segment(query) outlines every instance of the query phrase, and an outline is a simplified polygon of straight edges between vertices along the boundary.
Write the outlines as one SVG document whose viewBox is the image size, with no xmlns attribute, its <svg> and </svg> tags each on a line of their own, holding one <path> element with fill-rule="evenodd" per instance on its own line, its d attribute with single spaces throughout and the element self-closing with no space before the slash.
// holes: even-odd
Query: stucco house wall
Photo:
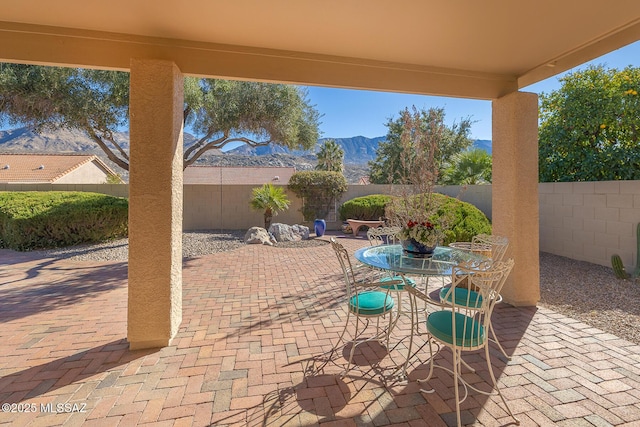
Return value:
<svg viewBox="0 0 640 427">
<path fill-rule="evenodd" d="M 106 171 L 93 162 L 88 162 L 67 173 L 55 181 L 56 183 L 65 184 L 102 184 L 106 182 L 108 175 Z"/>
</svg>

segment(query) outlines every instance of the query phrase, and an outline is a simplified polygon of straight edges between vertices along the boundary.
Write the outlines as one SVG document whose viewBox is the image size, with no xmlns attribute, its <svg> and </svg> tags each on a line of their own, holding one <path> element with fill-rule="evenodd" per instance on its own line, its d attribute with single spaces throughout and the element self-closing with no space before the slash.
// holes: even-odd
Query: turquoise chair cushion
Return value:
<svg viewBox="0 0 640 427">
<path fill-rule="evenodd" d="M 416 283 L 413 279 L 405 277 L 403 283 L 384 285 L 380 285 L 380 288 L 387 289 L 400 290 L 404 289 L 405 284 L 412 287 L 416 287 Z M 395 276 L 391 277 L 386 277 L 381 279 L 380 282 L 387 282 L 393 280 L 403 280 L 403 276 Z"/>
<path fill-rule="evenodd" d="M 431 313 L 427 319 L 427 329 L 429 333 L 439 340 L 452 346 L 454 341 L 452 330 L 452 317 L 455 313 L 456 337 L 456 345 L 459 347 L 477 347 L 482 345 L 486 340 L 486 332 L 484 326 L 475 319 L 460 313 L 444 310 Z"/>
<path fill-rule="evenodd" d="M 460 306 L 472 308 L 481 308 L 483 299 L 481 295 L 474 291 L 471 291 L 465 288 L 455 288 L 454 292 L 449 293 L 451 288 L 447 286 L 442 288 L 439 294 L 440 302 L 452 303 L 452 297 L 454 298 L 456 306 Z"/>
<path fill-rule="evenodd" d="M 349 302 L 349 310 L 354 313 L 362 315 L 369 315 L 367 316 L 383 314 L 392 310 L 394 303 L 394 299 L 385 292 L 377 291 L 371 291 L 369 292 L 364 292 L 352 297 Z"/>
</svg>

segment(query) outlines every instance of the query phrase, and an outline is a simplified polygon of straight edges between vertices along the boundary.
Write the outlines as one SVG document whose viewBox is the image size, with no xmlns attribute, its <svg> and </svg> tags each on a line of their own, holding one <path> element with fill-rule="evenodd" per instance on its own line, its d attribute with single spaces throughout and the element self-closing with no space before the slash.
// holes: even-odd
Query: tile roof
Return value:
<svg viewBox="0 0 640 427">
<path fill-rule="evenodd" d="M 95 155 L 69 154 L 52 154 L 0 153 L 0 182 L 11 183 L 53 183 L 65 175 L 90 162 L 94 162 L 109 175 L 117 175 Z"/>
<path fill-rule="evenodd" d="M 293 167 L 255 167 L 201 166 L 188 166 L 184 172 L 184 184 L 205 184 L 226 185 L 230 184 L 241 185 L 261 185 L 267 183 L 280 184 L 284 185 L 288 184 L 290 178 L 297 170 Z"/>
</svg>

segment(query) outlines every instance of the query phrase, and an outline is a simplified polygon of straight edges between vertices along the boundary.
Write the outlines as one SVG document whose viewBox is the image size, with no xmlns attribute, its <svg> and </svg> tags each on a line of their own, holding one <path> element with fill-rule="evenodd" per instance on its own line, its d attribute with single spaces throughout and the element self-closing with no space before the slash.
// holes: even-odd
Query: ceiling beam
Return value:
<svg viewBox="0 0 640 427">
<path fill-rule="evenodd" d="M 60 66 L 115 69 L 128 71 L 131 58 L 172 60 L 184 74 L 220 78 L 254 80 L 355 89 L 372 90 L 479 99 L 494 99 L 517 90 L 517 81 L 515 77 L 494 74 L 325 55 L 170 39 L 4 22 L 0 22 L 0 61 Z"/>
<path fill-rule="evenodd" d="M 556 57 L 518 77 L 518 87 L 519 89 L 538 82 L 563 72 L 630 44 L 640 40 L 640 17 L 627 25 L 612 31 L 577 48 Z M 629 66 L 632 62 L 638 58 L 629 58 Z"/>
</svg>

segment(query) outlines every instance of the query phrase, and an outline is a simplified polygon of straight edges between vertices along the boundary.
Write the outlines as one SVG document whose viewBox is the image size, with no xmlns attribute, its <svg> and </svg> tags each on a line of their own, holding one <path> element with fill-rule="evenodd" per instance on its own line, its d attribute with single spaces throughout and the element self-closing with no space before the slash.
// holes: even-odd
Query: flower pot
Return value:
<svg viewBox="0 0 640 427">
<path fill-rule="evenodd" d="M 435 250 L 436 246 L 428 246 L 421 243 L 413 239 L 406 240 L 401 240 L 401 243 L 404 250 L 405 251 L 411 254 L 425 256 L 433 254 L 434 250 Z"/>
<path fill-rule="evenodd" d="M 324 219 L 315 219 L 314 224 L 314 230 L 317 237 L 320 237 L 324 235 L 326 228 L 326 223 Z"/>
</svg>

